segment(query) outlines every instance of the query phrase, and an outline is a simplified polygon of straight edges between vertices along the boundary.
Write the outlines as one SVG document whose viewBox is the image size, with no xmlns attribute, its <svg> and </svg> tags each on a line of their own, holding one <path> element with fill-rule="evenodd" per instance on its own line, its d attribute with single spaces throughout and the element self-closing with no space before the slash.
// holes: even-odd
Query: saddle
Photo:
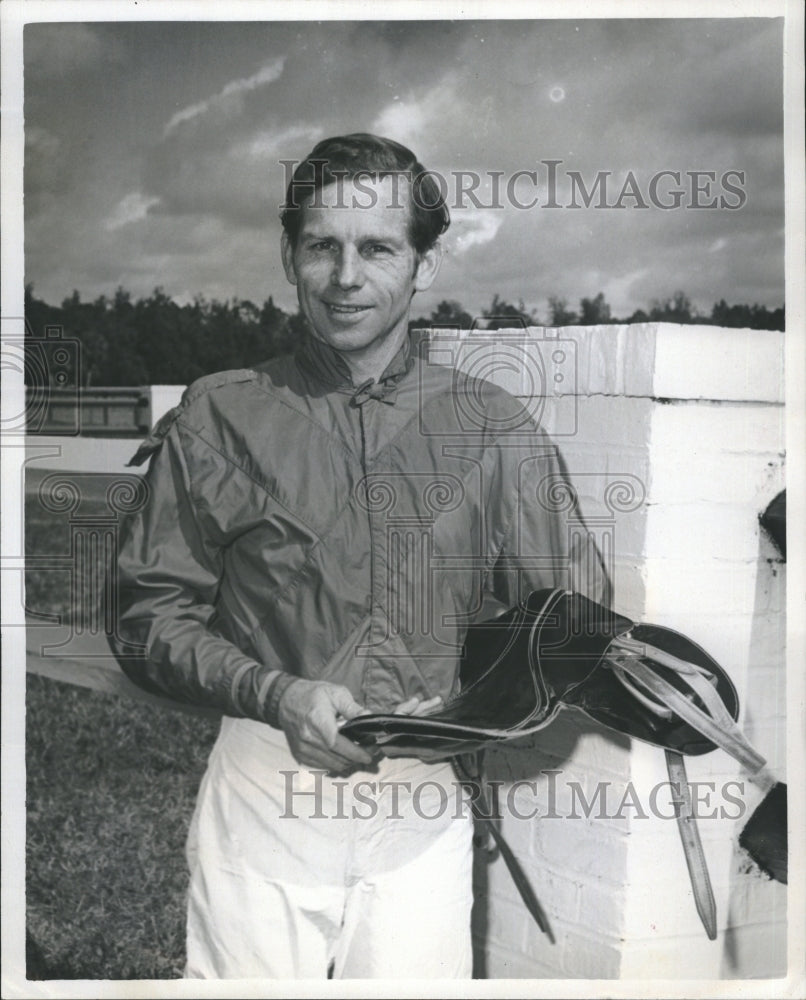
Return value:
<svg viewBox="0 0 806 1000">
<path fill-rule="evenodd" d="M 531 592 L 526 601 L 495 619 L 470 625 L 460 662 L 460 694 L 435 713 L 421 717 L 379 714 L 360 716 L 344 724 L 340 732 L 361 745 L 375 747 L 388 756 L 414 756 L 427 761 L 453 758 L 462 780 L 475 780 L 466 763 L 468 754 L 534 733 L 548 726 L 562 708 L 577 709 L 611 730 L 663 748 L 674 796 L 675 812 L 693 889 L 696 907 L 710 940 L 716 937 L 716 907 L 694 814 L 682 755 L 700 755 L 721 747 L 754 774 L 766 763 L 747 741 L 736 724 L 740 700 L 726 671 L 697 644 L 676 631 L 656 625 L 638 624 L 577 593 L 557 589 Z M 553 939 L 548 921 L 527 880 L 477 793 L 472 799 L 475 816 L 483 821 L 495 839 L 523 899 L 539 926 Z"/>
</svg>

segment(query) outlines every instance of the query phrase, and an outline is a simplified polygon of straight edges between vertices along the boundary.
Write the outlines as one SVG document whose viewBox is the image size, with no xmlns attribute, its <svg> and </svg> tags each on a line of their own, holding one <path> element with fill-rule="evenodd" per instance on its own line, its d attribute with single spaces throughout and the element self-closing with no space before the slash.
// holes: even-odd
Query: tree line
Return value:
<svg viewBox="0 0 806 1000">
<path fill-rule="evenodd" d="M 728 305 L 724 299 L 713 305 L 710 314 L 700 314 L 683 291 L 677 291 L 666 300 L 654 300 L 647 310 L 639 309 L 627 316 L 616 319 L 602 292 L 593 297 L 580 298 L 578 309 L 569 308 L 567 299 L 554 296 L 550 297 L 547 317 L 543 322 L 534 310 L 527 310 L 522 300 L 516 305 L 506 301 L 496 294 L 488 308 L 484 310 L 481 317 L 474 318 L 455 300 L 442 301 L 430 315 L 414 321 L 415 325 L 492 329 L 513 326 L 545 326 L 552 327 L 664 322 L 713 325 L 725 327 L 773 330 L 784 330 L 785 311 L 784 306 L 772 309 L 761 305 Z"/>
<path fill-rule="evenodd" d="M 76 290 L 57 307 L 38 299 L 29 284 L 25 298 L 26 335 L 39 340 L 60 331 L 61 338 L 81 345 L 71 353 L 65 383 L 87 386 L 135 386 L 151 384 L 187 384 L 201 376 L 215 371 L 252 366 L 275 356 L 292 352 L 308 325 L 300 312 L 288 313 L 275 304 L 271 295 L 262 305 L 236 298 L 220 301 L 197 297 L 190 304 L 180 305 L 158 288 L 149 296 L 133 300 L 131 294 L 120 287 L 112 297 L 103 296 L 84 302 Z M 412 318 L 409 328 L 440 327 L 489 330 L 506 327 L 591 325 L 659 321 L 784 330 L 784 307 L 773 309 L 758 305 L 728 305 L 724 299 L 714 305 L 709 316 L 700 315 L 683 292 L 676 292 L 672 297 L 620 319 L 614 318 L 602 292 L 592 298 L 582 298 L 577 309 L 570 309 L 565 298 L 549 298 L 549 314 L 544 323 L 521 301 L 515 305 L 496 294 L 480 317 L 475 317 L 454 300 L 443 300 L 429 315 Z M 26 365 L 26 382 L 32 385 L 40 376 Z"/>
</svg>

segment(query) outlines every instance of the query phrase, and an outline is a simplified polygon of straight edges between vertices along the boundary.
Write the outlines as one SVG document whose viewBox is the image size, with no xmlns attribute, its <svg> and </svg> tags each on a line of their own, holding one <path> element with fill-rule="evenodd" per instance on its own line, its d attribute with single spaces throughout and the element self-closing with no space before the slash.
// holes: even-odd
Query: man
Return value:
<svg viewBox="0 0 806 1000">
<path fill-rule="evenodd" d="M 454 695 L 464 630 L 490 602 L 509 607 L 537 586 L 569 585 L 566 518 L 537 500 L 541 485 L 563 479 L 556 452 L 521 406 L 504 391 L 418 356 L 407 334 L 411 297 L 432 285 L 440 265 L 440 243 L 450 217 L 436 184 L 409 150 L 387 139 L 361 134 L 323 140 L 294 172 L 283 213 L 282 259 L 312 331 L 294 357 L 198 380 L 148 438 L 133 461 L 150 459 L 150 503 L 128 526 L 120 563 L 121 630 L 128 641 L 144 645 L 148 655 L 126 670 L 144 687 L 224 711 L 225 718 L 200 790 L 187 848 L 190 867 L 187 975 L 198 977 L 470 977 L 471 819 L 449 764 L 375 758 L 340 734 L 339 723 L 366 711 L 427 712 Z"/>
</svg>

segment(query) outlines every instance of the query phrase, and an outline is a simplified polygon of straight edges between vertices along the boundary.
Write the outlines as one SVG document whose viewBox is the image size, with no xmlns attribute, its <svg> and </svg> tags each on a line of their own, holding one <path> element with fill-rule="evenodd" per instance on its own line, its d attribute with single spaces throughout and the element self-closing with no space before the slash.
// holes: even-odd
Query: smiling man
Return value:
<svg viewBox="0 0 806 1000">
<path fill-rule="evenodd" d="M 297 286 L 300 306 L 317 338 L 343 354 L 355 379 L 379 377 L 406 339 L 411 299 L 415 292 L 429 288 L 439 270 L 440 256 L 437 244 L 416 251 L 411 239 L 412 191 L 408 185 L 400 191 L 398 175 L 341 181 L 322 189 L 314 204 L 305 207 L 299 228 L 287 228 L 283 235 L 282 250 L 287 279 Z M 294 218 L 286 208 L 286 219 Z"/>
<path fill-rule="evenodd" d="M 490 605 L 509 608 L 534 588 L 570 584 L 567 523 L 537 501 L 540 485 L 564 477 L 556 450 L 517 401 L 501 389 L 418 356 L 407 333 L 411 299 L 435 280 L 449 212 L 435 184 L 410 150 L 388 139 L 359 133 L 325 140 L 298 166 L 288 189 L 283 216 L 282 258 L 311 329 L 295 355 L 259 367 L 209 376 L 194 384 L 138 450 L 134 463 L 150 458 L 150 503 L 128 523 L 120 563 L 121 634 L 146 650 L 141 659 L 120 661 L 135 682 L 179 699 L 221 709 L 225 716 L 199 794 L 189 838 L 188 976 L 208 978 L 389 977 L 470 977 L 472 826 L 468 804 L 449 764 L 374 757 L 339 733 L 340 724 L 366 711 L 425 713 L 457 694 L 459 661 L 466 627 Z"/>
</svg>

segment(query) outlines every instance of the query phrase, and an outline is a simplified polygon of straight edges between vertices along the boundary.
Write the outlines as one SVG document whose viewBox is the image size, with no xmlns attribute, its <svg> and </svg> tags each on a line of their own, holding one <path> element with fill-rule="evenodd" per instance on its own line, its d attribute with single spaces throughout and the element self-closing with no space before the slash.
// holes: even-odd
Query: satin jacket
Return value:
<svg viewBox="0 0 806 1000">
<path fill-rule="evenodd" d="M 123 526 L 119 564 L 119 655 L 140 646 L 144 656 L 120 658 L 121 666 L 138 685 L 182 700 L 220 709 L 226 714 L 266 721 L 265 695 L 277 671 L 344 684 L 371 711 L 388 711 L 411 696 L 455 695 L 459 660 L 466 628 L 493 602 L 509 608 L 534 589 L 570 585 L 570 538 L 580 538 L 578 513 L 556 497 L 565 480 L 556 448 L 516 398 L 492 384 L 430 361 L 407 342 L 379 380 L 355 387 L 341 355 L 310 337 L 294 357 L 277 359 L 257 368 L 225 372 L 197 380 L 145 441 L 130 464 L 149 462 L 147 505 Z"/>
</svg>

